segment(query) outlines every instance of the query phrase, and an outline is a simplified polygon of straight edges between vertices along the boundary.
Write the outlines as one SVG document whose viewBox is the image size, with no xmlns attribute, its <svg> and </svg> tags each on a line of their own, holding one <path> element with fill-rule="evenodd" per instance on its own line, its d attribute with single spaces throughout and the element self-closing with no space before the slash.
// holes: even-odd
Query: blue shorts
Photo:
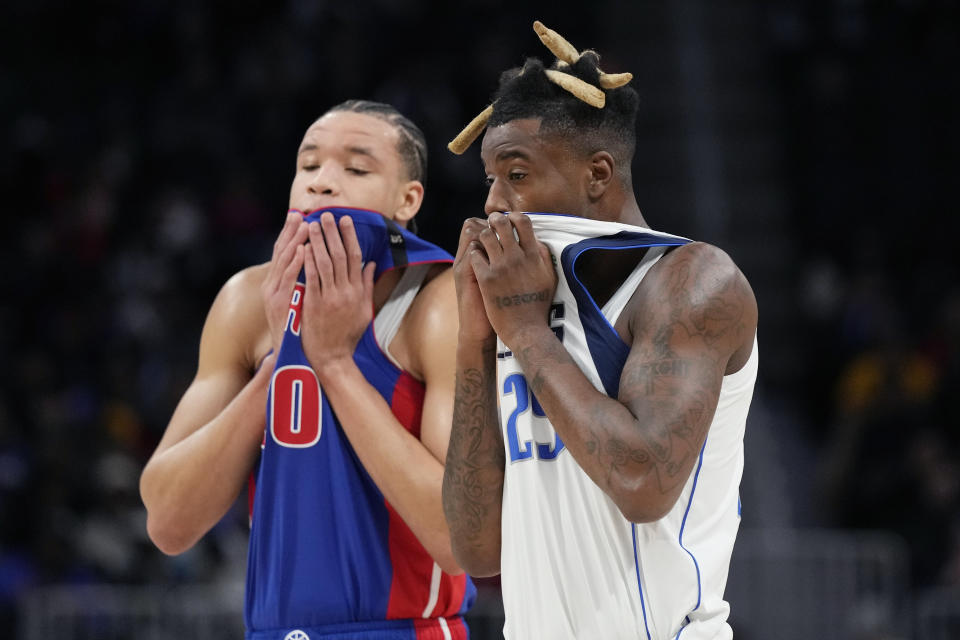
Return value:
<svg viewBox="0 0 960 640">
<path fill-rule="evenodd" d="M 261 631 L 246 631 L 245 640 L 469 640 L 469 630 L 464 620 L 459 615 L 446 618 L 436 618 L 412 620 L 393 620 L 335 624 L 319 626 L 289 628 Z"/>
</svg>

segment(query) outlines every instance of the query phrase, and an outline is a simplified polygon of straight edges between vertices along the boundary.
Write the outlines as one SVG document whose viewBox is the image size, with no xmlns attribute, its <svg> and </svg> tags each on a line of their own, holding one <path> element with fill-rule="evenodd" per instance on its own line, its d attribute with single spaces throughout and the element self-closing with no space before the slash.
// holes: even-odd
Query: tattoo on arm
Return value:
<svg viewBox="0 0 960 640">
<path fill-rule="evenodd" d="M 551 290 L 544 289 L 539 291 L 519 294 L 515 294 L 510 296 L 496 296 L 495 301 L 498 307 L 501 308 L 546 301 L 551 297 Z"/>
<path fill-rule="evenodd" d="M 522 348 L 516 355 L 521 365 L 522 370 L 526 373 L 532 371 L 532 376 L 529 376 L 529 386 L 534 395 L 539 396 L 543 392 L 546 382 L 547 370 L 554 368 L 558 365 L 566 365 L 577 366 L 575 362 L 561 342 L 557 340 L 544 345 L 534 345 Z M 539 365 L 533 365 L 534 362 L 539 362 Z"/>
<path fill-rule="evenodd" d="M 744 300 L 748 285 L 738 277 L 709 280 L 711 272 L 692 268 L 689 259 L 677 263 L 645 307 L 631 322 L 635 347 L 621 378 L 619 398 L 634 417 L 637 437 L 624 436 L 606 425 L 614 424 L 610 406 L 599 405 L 594 409 L 586 447 L 588 453 L 596 457 L 610 478 L 619 473 L 635 478 L 652 475 L 660 492 L 665 495 L 687 480 L 688 473 L 705 439 L 719 399 L 719 389 L 732 345 L 739 344 L 746 329 Z"/>
<path fill-rule="evenodd" d="M 495 519 L 498 529 L 502 496 L 505 456 L 496 411 L 496 375 L 493 355 L 495 350 L 485 351 L 483 368 L 469 368 L 458 370 L 451 437 L 448 449 L 443 484 L 443 506 L 453 535 L 475 546 L 482 546 L 487 532 L 483 530 Z"/>
</svg>

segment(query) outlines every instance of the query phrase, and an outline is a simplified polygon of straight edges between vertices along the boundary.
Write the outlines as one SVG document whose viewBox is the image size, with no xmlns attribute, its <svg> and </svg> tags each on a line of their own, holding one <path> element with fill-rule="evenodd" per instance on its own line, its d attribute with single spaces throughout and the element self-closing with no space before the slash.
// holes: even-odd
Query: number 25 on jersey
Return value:
<svg viewBox="0 0 960 640">
<path fill-rule="evenodd" d="M 523 421 L 530 424 L 534 418 L 546 418 L 545 413 L 536 398 L 529 390 L 526 378 L 521 373 L 513 373 L 504 380 L 504 385 L 502 390 L 503 396 L 513 395 L 516 402 L 515 407 L 508 418 L 506 428 L 506 436 L 511 463 L 535 458 L 541 460 L 554 460 L 565 447 L 559 435 L 554 432 L 553 442 L 542 442 L 531 440 L 520 442 L 518 432 L 518 421 Z M 532 417 L 527 415 L 528 410 L 532 413 Z"/>
</svg>

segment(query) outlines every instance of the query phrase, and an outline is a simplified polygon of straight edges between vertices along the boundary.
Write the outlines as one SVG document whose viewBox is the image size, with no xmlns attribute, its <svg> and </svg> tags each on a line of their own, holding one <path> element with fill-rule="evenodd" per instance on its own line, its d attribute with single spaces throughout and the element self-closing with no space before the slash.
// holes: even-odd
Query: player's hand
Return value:
<svg viewBox="0 0 960 640">
<path fill-rule="evenodd" d="M 479 240 L 480 231 L 488 228 L 487 221 L 477 218 L 470 218 L 464 222 L 453 267 L 458 304 L 459 318 L 459 331 L 461 339 L 471 342 L 480 343 L 493 340 L 495 336 L 494 331 L 487 317 L 480 289 L 472 266 L 471 253 L 475 251 L 483 253 L 484 249 Z"/>
<path fill-rule="evenodd" d="M 271 342 L 274 352 L 278 352 L 284 331 L 297 277 L 304 263 L 305 245 L 308 235 L 308 226 L 299 212 L 290 212 L 275 243 L 267 275 L 261 286 L 261 292 L 269 328 Z"/>
<path fill-rule="evenodd" d="M 342 364 L 347 358 L 351 361 L 357 344 L 373 317 L 373 277 L 376 263 L 371 262 L 364 266 L 361 250 L 352 219 L 348 216 L 340 217 L 339 226 L 330 212 L 323 213 L 319 223 L 313 221 L 309 226 L 309 240 L 304 259 L 306 286 L 303 302 L 301 330 L 301 340 L 305 355 L 322 381 L 325 368 Z"/>
<path fill-rule="evenodd" d="M 535 238 L 530 218 L 522 213 L 493 213 L 488 218 L 489 226 L 478 234 L 483 251 L 475 250 L 470 253 L 470 260 L 482 295 L 487 317 L 500 339 L 512 348 L 519 334 L 525 329 L 541 325 L 548 326 L 550 308 L 557 283 L 557 278 L 549 249 Z"/>
</svg>

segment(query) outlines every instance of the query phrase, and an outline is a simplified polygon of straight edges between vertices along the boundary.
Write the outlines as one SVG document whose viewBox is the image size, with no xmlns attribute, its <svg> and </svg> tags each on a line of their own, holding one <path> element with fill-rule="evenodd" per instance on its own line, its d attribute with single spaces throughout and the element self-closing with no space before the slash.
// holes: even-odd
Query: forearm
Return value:
<svg viewBox="0 0 960 640">
<path fill-rule="evenodd" d="M 402 426 L 384 399 L 367 380 L 351 358 L 334 363 L 325 363 L 317 372 L 321 385 L 349 440 L 364 467 L 389 502 L 444 572 L 457 575 L 462 571 L 452 555 L 449 533 L 441 505 L 442 463 L 413 435 Z"/>
<path fill-rule="evenodd" d="M 454 553 L 460 563 L 472 576 L 497 575 L 500 571 L 501 518 L 505 457 L 497 414 L 495 341 L 478 344 L 466 344 L 458 343 L 454 414 L 443 481 L 443 506 L 450 528 Z"/>
<path fill-rule="evenodd" d="M 617 398 L 612 398 L 595 388 L 550 329 L 545 327 L 528 331 L 517 341 L 513 352 L 529 382 L 530 388 L 565 445 L 578 464 L 617 505 L 626 518 L 636 522 L 651 521 L 662 517 L 672 504 L 671 497 L 681 479 L 673 476 L 672 470 L 678 468 L 676 457 L 682 447 L 690 448 L 686 455 L 696 455 L 696 451 L 671 435 L 673 426 L 684 427 L 683 410 L 679 402 L 655 399 L 646 405 L 641 420 Z"/>
<path fill-rule="evenodd" d="M 147 526 L 150 537 L 161 550 L 168 554 L 180 553 L 192 547 L 230 508 L 245 484 L 259 452 L 263 436 L 268 376 L 260 375 L 245 386 L 237 396 L 213 419 L 183 439 L 154 455 L 146 466 L 141 477 L 140 491 L 148 516 Z"/>
</svg>

